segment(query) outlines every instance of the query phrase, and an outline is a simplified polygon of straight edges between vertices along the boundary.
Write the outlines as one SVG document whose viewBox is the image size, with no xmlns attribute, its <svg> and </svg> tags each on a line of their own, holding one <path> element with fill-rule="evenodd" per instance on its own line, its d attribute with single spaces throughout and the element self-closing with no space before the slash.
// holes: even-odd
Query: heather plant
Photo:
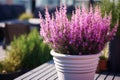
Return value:
<svg viewBox="0 0 120 80">
<path fill-rule="evenodd" d="M 41 13 L 39 13 L 40 19 L 40 23 L 41 29 L 40 33 L 43 38 L 45 43 L 49 44 L 50 47 L 57 52 L 65 54 L 76 55 L 82 55 L 95 54 L 100 52 L 104 47 L 107 42 L 112 39 L 115 34 L 117 30 L 117 24 L 111 29 L 110 30 L 111 19 L 111 15 L 105 15 L 102 19 L 101 12 L 101 11 L 99 7 L 96 7 L 94 10 L 91 6 L 90 10 L 88 10 L 82 6 L 82 8 L 76 8 L 74 12 L 73 12 L 70 20 L 68 20 L 66 12 L 66 6 L 61 6 L 59 10 L 57 8 L 55 14 L 55 15 L 50 16 L 50 15 L 47 8 L 46 9 L 45 19 L 42 18 Z"/>
</svg>

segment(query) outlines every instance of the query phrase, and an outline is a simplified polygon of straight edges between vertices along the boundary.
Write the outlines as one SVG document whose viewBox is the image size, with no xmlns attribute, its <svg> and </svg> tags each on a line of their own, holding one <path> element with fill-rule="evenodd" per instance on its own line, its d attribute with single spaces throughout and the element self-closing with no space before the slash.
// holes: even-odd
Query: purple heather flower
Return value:
<svg viewBox="0 0 120 80">
<path fill-rule="evenodd" d="M 51 48 L 58 52 L 65 54 L 78 55 L 94 54 L 98 53 L 104 48 L 105 44 L 109 41 L 114 37 L 117 30 L 118 25 L 116 24 L 114 28 L 110 29 L 111 15 L 107 15 L 104 17 L 101 16 L 100 8 L 98 7 L 97 6 L 94 10 L 91 6 L 89 11 L 84 6 L 80 9 L 81 8 L 77 8 L 76 7 L 75 12 L 72 13 L 71 20 L 68 20 L 66 12 L 67 12 L 65 4 L 64 6 L 60 6 L 60 10 L 56 9 L 55 15 L 50 16 L 50 15 L 47 8 L 46 7 L 45 18 L 44 20 L 39 12 L 40 20 L 40 24 L 41 28 L 40 33 L 43 38 L 45 43 L 49 44 Z"/>
</svg>

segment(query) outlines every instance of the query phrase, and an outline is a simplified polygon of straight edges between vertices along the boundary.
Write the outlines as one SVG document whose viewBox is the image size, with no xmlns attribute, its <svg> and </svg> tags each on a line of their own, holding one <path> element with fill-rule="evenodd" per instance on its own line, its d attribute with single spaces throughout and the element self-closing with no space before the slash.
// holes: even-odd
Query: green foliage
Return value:
<svg viewBox="0 0 120 80">
<path fill-rule="evenodd" d="M 38 30 L 34 30 L 34 32 L 30 33 L 27 38 L 27 49 L 25 50 L 27 50 L 23 60 L 22 61 L 23 68 L 33 68 L 51 59 L 51 57 L 49 53 L 50 53 L 50 50 L 48 46 L 44 44 L 42 39 L 40 37 L 38 32 L 36 31 Z"/>
<path fill-rule="evenodd" d="M 19 20 L 27 20 L 31 18 L 33 18 L 33 14 L 23 13 L 19 16 Z"/>
<path fill-rule="evenodd" d="M 102 60 L 107 60 L 107 58 L 102 55 L 102 56 L 99 57 L 101 61 Z"/>
<path fill-rule="evenodd" d="M 68 21 L 69 20 L 71 20 L 71 16 L 73 16 L 71 14 L 67 14 Z"/>
<path fill-rule="evenodd" d="M 102 55 L 100 56 L 100 60 L 107 60 L 108 59 L 109 51 L 109 41 L 105 46 L 103 50 L 101 51 Z"/>
<path fill-rule="evenodd" d="M 115 26 L 113 25 L 116 24 L 117 20 L 119 22 L 119 26 L 118 30 L 117 35 L 120 36 L 120 0 L 117 0 L 119 1 L 115 3 L 115 0 L 112 1 L 114 2 L 112 2 L 109 0 L 102 0 L 101 5 L 101 10 L 103 17 L 106 13 L 107 14 L 111 13 L 112 14 L 112 18 L 111 27 Z"/>
<path fill-rule="evenodd" d="M 36 67 L 46 62 L 47 60 L 48 62 L 51 58 L 52 60 L 52 58 L 49 53 L 50 51 L 49 47 L 43 43 L 43 41 L 40 37 L 38 32 L 36 29 L 34 30 L 27 36 L 28 35 L 23 35 L 20 37 L 14 40 L 11 44 L 11 49 L 10 47 L 7 51 L 7 56 L 4 61 L 1 61 L 0 64 L 0 72 L 12 72 L 17 70 L 26 69 L 31 69 Z"/>
</svg>

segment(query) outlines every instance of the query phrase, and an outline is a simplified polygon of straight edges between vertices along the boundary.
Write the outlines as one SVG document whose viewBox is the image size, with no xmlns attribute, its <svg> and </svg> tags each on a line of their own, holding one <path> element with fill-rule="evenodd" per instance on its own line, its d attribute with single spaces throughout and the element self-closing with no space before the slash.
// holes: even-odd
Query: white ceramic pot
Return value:
<svg viewBox="0 0 120 80">
<path fill-rule="evenodd" d="M 100 53 L 92 55 L 79 55 L 81 56 L 77 55 L 66 55 L 54 52 L 54 50 L 50 50 L 52 51 L 50 52 L 53 57 L 55 65 L 58 75 L 59 80 L 94 80 L 94 77 L 98 62 L 100 54 Z"/>
</svg>

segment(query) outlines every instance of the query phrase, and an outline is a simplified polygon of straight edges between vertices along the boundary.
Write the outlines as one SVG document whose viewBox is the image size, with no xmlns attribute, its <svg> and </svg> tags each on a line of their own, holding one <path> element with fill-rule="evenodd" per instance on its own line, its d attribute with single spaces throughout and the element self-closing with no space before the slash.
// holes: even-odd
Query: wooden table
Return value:
<svg viewBox="0 0 120 80">
<path fill-rule="evenodd" d="M 54 66 L 54 62 L 52 61 L 50 61 L 46 63 L 28 72 L 13 80 L 58 80 L 57 73 Z M 120 80 L 120 73 L 116 73 L 106 72 L 101 72 L 103 73 L 96 74 L 94 80 Z"/>
</svg>

